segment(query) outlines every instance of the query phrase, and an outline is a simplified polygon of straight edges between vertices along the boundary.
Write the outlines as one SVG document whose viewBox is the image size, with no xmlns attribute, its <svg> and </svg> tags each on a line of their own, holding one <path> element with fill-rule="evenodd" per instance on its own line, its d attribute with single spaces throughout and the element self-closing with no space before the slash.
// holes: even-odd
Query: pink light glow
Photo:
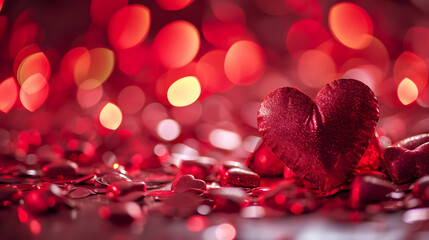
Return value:
<svg viewBox="0 0 429 240">
<path fill-rule="evenodd" d="M 108 30 L 108 36 L 109 40 L 113 47 L 120 49 L 125 49 L 133 47 L 143 42 L 149 31 L 151 18 L 149 9 L 142 5 L 134 4 L 122 8 L 115 13 L 111 19 L 109 23 Z"/>
<path fill-rule="evenodd" d="M 18 92 L 17 85 L 14 78 L 10 77 L 0 83 L 0 111 L 7 113 L 12 108 L 16 101 Z"/>
<path fill-rule="evenodd" d="M 182 67 L 191 62 L 194 58 L 199 50 L 200 46 L 200 39 L 198 30 L 196 29 L 194 25 L 188 22 L 179 20 L 179 21 L 171 22 L 162 28 L 157 34 L 155 38 L 153 43 L 153 47 L 154 51 L 160 62 L 164 67 L 169 68 L 177 68 Z"/>
</svg>

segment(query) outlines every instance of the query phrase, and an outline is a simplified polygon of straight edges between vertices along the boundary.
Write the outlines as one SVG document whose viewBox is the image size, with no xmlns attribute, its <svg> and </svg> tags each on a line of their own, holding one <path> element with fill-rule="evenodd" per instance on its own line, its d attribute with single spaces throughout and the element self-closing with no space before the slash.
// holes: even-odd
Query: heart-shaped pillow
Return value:
<svg viewBox="0 0 429 240">
<path fill-rule="evenodd" d="M 359 81 L 351 79 L 339 79 L 325 86 L 317 95 L 314 101 L 298 89 L 286 87 L 277 89 L 266 97 L 261 104 L 258 114 L 258 128 L 263 138 L 264 142 L 281 161 L 301 178 L 311 183 L 321 190 L 327 192 L 342 185 L 351 178 L 354 168 L 365 151 L 374 133 L 379 116 L 379 108 L 377 99 L 369 87 Z"/>
</svg>

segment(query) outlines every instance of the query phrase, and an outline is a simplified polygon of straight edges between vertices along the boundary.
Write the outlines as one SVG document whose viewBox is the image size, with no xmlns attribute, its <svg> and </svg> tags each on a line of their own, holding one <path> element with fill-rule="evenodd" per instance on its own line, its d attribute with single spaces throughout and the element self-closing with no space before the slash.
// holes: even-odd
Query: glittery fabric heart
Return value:
<svg viewBox="0 0 429 240">
<path fill-rule="evenodd" d="M 429 157 L 429 134 L 421 134 L 403 140 L 386 149 L 384 155 L 384 162 L 387 170 L 393 181 L 398 184 L 408 182 L 416 178 L 422 177 L 429 174 L 429 163 L 427 160 Z"/>
<path fill-rule="evenodd" d="M 339 79 L 325 86 L 317 95 L 314 101 L 302 92 L 294 88 L 289 87 L 277 89 L 266 97 L 261 104 L 258 114 L 258 128 L 265 142 L 281 161 L 301 178 L 311 183 L 321 190 L 327 192 L 342 185 L 351 178 L 354 168 L 365 151 L 373 135 L 379 116 L 379 108 L 377 99 L 369 87 L 358 81 L 350 79 Z"/>
</svg>

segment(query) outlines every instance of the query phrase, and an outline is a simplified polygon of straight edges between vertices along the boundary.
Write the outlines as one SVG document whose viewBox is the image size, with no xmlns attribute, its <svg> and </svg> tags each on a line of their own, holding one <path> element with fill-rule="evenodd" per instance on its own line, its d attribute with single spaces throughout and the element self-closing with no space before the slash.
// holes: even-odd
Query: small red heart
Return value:
<svg viewBox="0 0 429 240">
<path fill-rule="evenodd" d="M 429 157 L 429 134 L 423 134 L 405 139 L 386 149 L 384 155 L 384 162 L 387 170 L 392 179 L 396 183 L 404 183 L 409 181 L 415 178 L 421 177 L 429 174 L 429 163 L 427 160 Z"/>
<path fill-rule="evenodd" d="M 177 178 L 176 179 L 172 184 L 171 189 L 174 192 L 184 192 L 188 190 L 192 190 L 194 191 L 201 192 L 206 189 L 206 183 L 202 180 L 193 178 L 195 177 L 193 176 L 188 174 L 186 175 L 182 175 Z"/>
<path fill-rule="evenodd" d="M 246 187 L 259 187 L 260 183 L 260 176 L 252 171 L 239 168 L 232 168 L 228 170 L 227 171 L 224 177 L 221 181 L 222 185 L 228 185 Z"/>
<path fill-rule="evenodd" d="M 216 160 L 212 158 L 208 157 L 198 157 L 198 158 L 190 160 L 184 160 L 181 162 L 180 169 L 181 174 L 186 175 L 184 174 L 189 174 L 194 176 L 195 178 L 205 180 L 207 176 L 211 173 L 216 163 Z"/>
<path fill-rule="evenodd" d="M 375 129 L 379 116 L 379 108 L 377 100 L 370 88 L 361 82 L 350 79 L 339 79 L 325 86 L 317 95 L 314 101 L 302 92 L 294 88 L 280 88 L 270 94 L 263 100 L 258 113 L 258 128 L 265 142 L 281 161 L 301 178 L 311 183 L 323 191 L 327 192 L 342 185 L 351 178 L 355 167 L 368 146 Z"/>
</svg>

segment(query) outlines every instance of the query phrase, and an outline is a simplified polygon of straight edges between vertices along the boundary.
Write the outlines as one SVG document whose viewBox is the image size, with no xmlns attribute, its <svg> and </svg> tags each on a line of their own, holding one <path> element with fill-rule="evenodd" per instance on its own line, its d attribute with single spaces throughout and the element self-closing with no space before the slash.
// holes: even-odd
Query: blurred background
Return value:
<svg viewBox="0 0 429 240">
<path fill-rule="evenodd" d="M 381 0 L 366 1 L 268 0 L 80 0 L 67 1 L 46 0 L 0 0 L 0 152 L 4 154 L 12 153 L 31 162 L 35 158 L 53 154 L 85 164 L 103 160 L 107 165 L 141 166 L 145 159 L 154 155 L 166 162 L 173 154 L 206 155 L 221 159 L 247 157 L 259 139 L 256 126 L 256 113 L 263 98 L 278 87 L 296 87 L 312 97 L 326 84 L 338 78 L 355 78 L 367 84 L 376 94 L 380 102 L 381 116 L 377 129 L 384 146 L 408 136 L 429 131 L 429 89 L 427 85 L 429 52 L 429 2 L 422 0 L 393 1 Z"/>
</svg>

